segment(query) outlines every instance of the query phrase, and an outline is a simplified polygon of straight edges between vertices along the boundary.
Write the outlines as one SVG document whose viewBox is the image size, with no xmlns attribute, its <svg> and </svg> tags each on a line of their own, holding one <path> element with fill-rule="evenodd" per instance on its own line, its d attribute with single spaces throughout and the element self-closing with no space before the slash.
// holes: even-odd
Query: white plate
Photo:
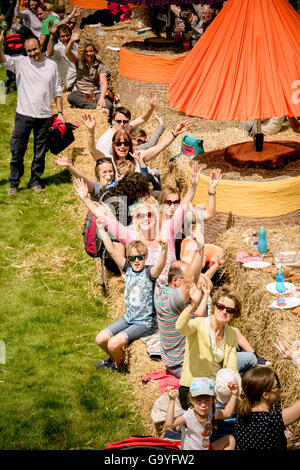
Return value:
<svg viewBox="0 0 300 470">
<path fill-rule="evenodd" d="M 271 282 L 273 283 L 269 283 L 266 287 L 266 290 L 271 293 L 274 294 L 280 294 L 276 289 L 276 282 Z M 281 294 L 287 294 L 292 292 L 293 284 L 288 282 L 284 282 L 285 292 Z"/>
<path fill-rule="evenodd" d="M 291 297 L 289 298 L 284 298 L 286 305 L 282 306 L 278 306 L 276 300 L 269 305 L 269 308 L 276 309 L 287 309 L 294 308 L 300 305 L 300 298 Z"/>
<path fill-rule="evenodd" d="M 244 263 L 244 266 L 247 268 L 252 268 L 254 269 L 259 268 L 263 268 L 268 267 L 272 264 L 271 263 L 262 261 L 251 261 L 253 262 L 248 262 Z"/>
</svg>

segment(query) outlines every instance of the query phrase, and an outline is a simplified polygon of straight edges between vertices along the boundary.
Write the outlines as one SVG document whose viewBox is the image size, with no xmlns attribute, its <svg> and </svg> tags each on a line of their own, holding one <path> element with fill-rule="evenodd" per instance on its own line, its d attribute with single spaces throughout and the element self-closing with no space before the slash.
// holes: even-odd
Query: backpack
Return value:
<svg viewBox="0 0 300 470">
<path fill-rule="evenodd" d="M 158 438 L 150 436 L 132 436 L 124 440 L 113 442 L 107 445 L 106 450 L 126 450 L 127 447 L 128 450 L 135 449 L 140 449 L 157 450 L 162 451 L 166 450 L 171 451 L 176 451 L 180 450 L 180 441 L 172 441 Z"/>
<path fill-rule="evenodd" d="M 101 274 L 100 285 L 105 291 L 104 274 L 104 266 L 112 273 L 118 275 L 120 274 L 120 270 L 106 249 L 104 244 L 102 240 L 97 235 L 96 217 L 89 211 L 86 215 L 82 233 L 83 237 L 84 247 L 87 254 L 92 257 L 101 259 Z M 102 195 L 99 202 L 101 202 L 105 199 L 108 199 L 110 204 L 114 207 L 114 203 L 116 206 L 120 205 L 120 201 L 118 196 L 111 196 L 110 190 L 106 190 Z"/>
<path fill-rule="evenodd" d="M 195 155 L 199 154 L 204 153 L 203 142 L 204 141 L 200 139 L 193 136 L 188 135 L 184 135 L 182 139 L 182 143 L 180 153 L 170 158 L 170 162 L 172 162 L 176 160 L 181 154 L 183 154 L 187 155 L 189 159 L 192 159 Z"/>
</svg>

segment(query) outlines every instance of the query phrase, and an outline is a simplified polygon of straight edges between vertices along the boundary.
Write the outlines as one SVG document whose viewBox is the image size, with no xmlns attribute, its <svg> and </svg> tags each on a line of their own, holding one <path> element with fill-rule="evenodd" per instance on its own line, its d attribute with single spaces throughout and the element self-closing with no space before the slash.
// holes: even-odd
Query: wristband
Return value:
<svg viewBox="0 0 300 470">
<path fill-rule="evenodd" d="M 58 111 L 58 114 L 60 114 L 64 115 L 63 111 Z"/>
<path fill-rule="evenodd" d="M 210 192 L 209 190 L 208 195 L 213 196 L 217 195 L 216 194 L 216 192 Z"/>
<path fill-rule="evenodd" d="M 171 132 L 174 138 L 176 138 L 177 137 L 172 130 Z"/>
</svg>

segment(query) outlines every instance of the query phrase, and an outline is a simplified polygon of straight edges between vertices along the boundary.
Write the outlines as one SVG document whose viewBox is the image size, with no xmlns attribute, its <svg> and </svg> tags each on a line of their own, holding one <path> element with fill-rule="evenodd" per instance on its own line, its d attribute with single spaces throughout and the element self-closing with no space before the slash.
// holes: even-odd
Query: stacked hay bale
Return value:
<svg viewBox="0 0 300 470">
<path fill-rule="evenodd" d="M 272 362 L 272 366 L 278 374 L 282 385 L 282 406 L 289 406 L 299 398 L 300 390 L 299 374 L 291 361 L 283 360 L 272 345 L 279 340 L 285 340 L 290 347 L 300 349 L 300 316 L 294 313 L 291 309 L 275 310 L 268 307 L 276 297 L 266 290 L 266 285 L 275 280 L 270 273 L 260 269 L 248 269 L 235 260 L 239 250 L 249 252 L 249 246 L 243 242 L 247 234 L 245 229 L 232 228 L 219 237 L 219 243 L 225 251 L 225 273 L 233 287 L 237 289 L 243 301 L 243 310 L 242 315 L 235 323 L 258 353 Z M 295 225 L 287 226 L 283 225 L 267 231 L 269 255 L 265 260 L 273 263 L 272 252 L 278 249 L 283 241 L 300 250 L 300 226 Z M 300 424 L 298 421 L 293 428 L 294 434 L 299 436 Z M 293 281 L 295 285 L 300 286 L 300 278 Z M 300 266 L 294 269 L 296 273 L 300 274 Z M 259 229 L 255 226 L 251 228 Z"/>
</svg>

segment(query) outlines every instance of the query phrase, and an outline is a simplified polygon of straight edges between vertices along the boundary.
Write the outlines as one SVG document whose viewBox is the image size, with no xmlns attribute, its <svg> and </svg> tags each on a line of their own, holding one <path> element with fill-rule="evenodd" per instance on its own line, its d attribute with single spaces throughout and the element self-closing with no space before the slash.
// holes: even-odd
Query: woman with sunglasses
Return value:
<svg viewBox="0 0 300 470">
<path fill-rule="evenodd" d="M 271 412 L 271 407 L 281 400 L 281 385 L 277 374 L 270 367 L 257 367 L 248 371 L 242 378 L 242 391 L 241 400 L 237 407 L 237 418 L 235 430 L 236 436 L 237 450 L 254 451 L 266 451 L 287 450 L 287 441 L 284 432 L 287 427 L 300 419 L 300 399 L 292 405 L 279 411 Z"/>
<path fill-rule="evenodd" d="M 175 140 L 177 136 L 190 130 L 192 120 L 188 119 L 178 123 L 174 131 L 171 131 L 166 135 L 153 147 L 140 151 L 140 156 L 146 164 L 158 156 L 158 154 L 164 150 Z M 133 143 L 128 131 L 123 128 L 115 131 L 112 137 L 112 150 L 111 155 L 114 162 L 116 165 L 116 161 L 124 159 L 134 160 L 133 154 Z M 94 159 L 97 160 L 106 156 L 109 156 L 109 149 L 104 152 L 95 147 L 94 135 L 96 120 L 89 115 L 83 115 L 83 122 L 89 130 L 88 148 Z M 137 163 L 136 171 L 139 171 L 139 166 Z"/>
<path fill-rule="evenodd" d="M 199 309 L 200 304 L 205 310 L 208 297 L 210 291 L 204 286 L 197 286 L 193 285 L 190 291 L 192 302 L 180 315 L 176 323 L 176 329 L 186 337 L 186 341 L 185 352 L 179 390 L 179 395 L 181 406 L 186 410 L 189 405 L 187 399 L 190 385 L 195 378 L 200 377 L 209 377 L 214 383 L 217 372 L 223 368 L 228 368 L 233 370 L 238 373 L 237 353 L 236 349 L 238 344 L 237 335 L 234 329 L 229 325 L 233 319 L 240 317 L 242 306 L 241 302 L 236 292 L 228 285 L 224 285 L 215 292 L 212 298 L 212 303 L 211 307 L 212 315 L 208 317 L 198 316 L 191 318 L 194 313 L 200 314 Z"/>
<path fill-rule="evenodd" d="M 161 249 L 159 243 L 160 238 L 168 240 L 168 250 L 167 261 L 164 269 L 158 278 L 156 284 L 156 288 L 161 286 L 167 283 L 169 266 L 176 260 L 175 243 L 175 237 L 184 222 L 184 218 L 189 208 L 189 204 L 193 199 L 199 180 L 199 167 L 196 162 L 192 168 L 189 188 L 181 203 L 172 218 L 160 224 L 159 207 L 157 200 L 152 197 L 147 197 L 143 198 L 133 207 L 132 216 L 132 227 L 127 227 L 119 221 L 102 206 L 90 205 L 90 209 L 96 217 L 105 217 L 106 228 L 111 235 L 126 247 L 133 240 L 141 240 L 145 243 L 149 250 L 148 259 L 150 264 L 155 264 L 160 254 Z"/>
</svg>

